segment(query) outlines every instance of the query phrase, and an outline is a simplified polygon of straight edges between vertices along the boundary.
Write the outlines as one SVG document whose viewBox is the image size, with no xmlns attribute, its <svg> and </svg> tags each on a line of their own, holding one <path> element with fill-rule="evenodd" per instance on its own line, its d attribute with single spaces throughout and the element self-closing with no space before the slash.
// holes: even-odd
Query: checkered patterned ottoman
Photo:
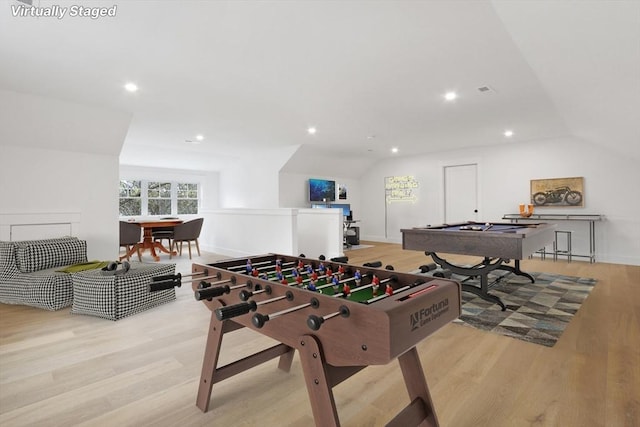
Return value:
<svg viewBox="0 0 640 427">
<path fill-rule="evenodd" d="M 132 262 L 130 271 L 123 275 L 107 275 L 101 270 L 92 270 L 73 274 L 73 300 L 71 313 L 96 316 L 114 321 L 176 299 L 174 288 L 150 293 L 149 287 L 152 277 L 163 275 L 175 274 L 175 264 L 146 264 Z"/>
</svg>

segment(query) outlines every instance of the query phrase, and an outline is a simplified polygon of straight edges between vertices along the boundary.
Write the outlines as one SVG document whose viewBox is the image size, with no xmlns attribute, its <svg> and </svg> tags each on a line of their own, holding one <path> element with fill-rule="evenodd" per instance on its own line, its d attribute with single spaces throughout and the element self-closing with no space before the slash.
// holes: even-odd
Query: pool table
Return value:
<svg viewBox="0 0 640 427">
<path fill-rule="evenodd" d="M 502 301 L 497 297 L 488 293 L 490 286 L 487 275 L 494 270 L 503 270 L 526 277 L 533 283 L 535 278 L 520 269 L 519 261 L 552 242 L 554 237 L 555 224 L 540 223 L 536 224 L 489 223 L 465 222 L 420 228 L 402 229 L 403 249 L 423 251 L 432 258 L 435 263 L 455 274 L 468 277 L 462 283 L 463 291 L 474 293 L 484 299 L 499 304 L 504 311 L 506 308 Z M 453 264 L 437 253 L 469 255 L 482 257 L 483 261 L 473 266 L 465 266 Z M 480 277 L 480 286 L 468 283 L 470 278 Z M 514 259 L 514 266 L 504 265 Z"/>
</svg>

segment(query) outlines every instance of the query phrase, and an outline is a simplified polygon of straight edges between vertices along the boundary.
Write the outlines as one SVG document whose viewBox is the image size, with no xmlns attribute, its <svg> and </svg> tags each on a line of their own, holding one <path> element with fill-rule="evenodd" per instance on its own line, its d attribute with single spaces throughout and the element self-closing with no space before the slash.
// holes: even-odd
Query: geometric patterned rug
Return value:
<svg viewBox="0 0 640 427">
<path fill-rule="evenodd" d="M 526 278 L 506 273 L 488 292 L 499 297 L 508 308 L 503 312 L 498 305 L 484 300 L 470 293 L 462 292 L 462 316 L 453 322 L 550 347 L 555 344 L 596 283 L 595 279 L 574 277 L 542 273 L 529 273 L 536 279 L 533 284 Z M 489 284 L 498 277 L 489 275 Z"/>
</svg>

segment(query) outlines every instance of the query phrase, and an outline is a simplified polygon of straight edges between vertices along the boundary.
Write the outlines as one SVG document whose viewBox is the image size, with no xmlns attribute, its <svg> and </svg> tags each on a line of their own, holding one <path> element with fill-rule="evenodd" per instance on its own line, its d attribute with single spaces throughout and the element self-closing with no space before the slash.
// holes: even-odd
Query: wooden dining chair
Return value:
<svg viewBox="0 0 640 427">
<path fill-rule="evenodd" d="M 125 258 L 129 261 L 130 260 L 129 253 L 133 247 L 139 244 L 141 240 L 141 227 L 136 224 L 124 221 L 120 221 L 119 240 L 120 248 L 124 247 L 126 251 L 125 255 L 119 257 L 120 261 Z M 136 251 L 138 256 L 139 261 L 141 261 L 141 257 L 140 248 L 138 247 Z"/>
<path fill-rule="evenodd" d="M 180 247 L 179 251 L 180 257 L 182 254 L 182 248 L 183 242 L 188 242 L 189 258 L 192 259 L 191 242 L 194 242 L 197 250 L 198 256 L 200 256 L 200 252 L 198 239 L 203 225 L 203 218 L 198 218 L 175 226 L 173 234 L 172 246 L 170 249 L 171 255 L 175 249 L 176 251 L 179 242 Z"/>
<path fill-rule="evenodd" d="M 171 249 L 174 232 L 174 226 L 170 226 L 168 227 L 154 227 L 152 231 L 152 237 L 154 241 L 160 241 L 161 244 L 163 240 L 167 239 L 168 243 L 167 247 Z"/>
</svg>

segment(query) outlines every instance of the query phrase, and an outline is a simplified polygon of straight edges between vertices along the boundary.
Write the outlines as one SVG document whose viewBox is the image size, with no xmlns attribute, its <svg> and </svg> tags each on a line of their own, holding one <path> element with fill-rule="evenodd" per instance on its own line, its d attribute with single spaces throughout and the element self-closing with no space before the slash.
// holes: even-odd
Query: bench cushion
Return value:
<svg viewBox="0 0 640 427">
<path fill-rule="evenodd" d="M 175 264 L 155 264 L 131 263 L 131 269 L 125 274 L 107 275 L 104 271 L 94 270 L 73 274 L 73 300 L 71 313 L 90 315 L 112 320 L 116 320 L 143 311 L 161 304 L 175 300 L 175 288 L 150 293 L 150 285 L 152 277 L 174 274 L 175 270 Z"/>
<path fill-rule="evenodd" d="M 86 241 L 75 239 L 48 239 L 50 240 L 22 242 L 17 245 L 16 256 L 16 261 L 18 269 L 23 273 L 31 273 L 42 270 L 58 267 L 62 267 L 87 261 L 86 250 Z"/>
</svg>

